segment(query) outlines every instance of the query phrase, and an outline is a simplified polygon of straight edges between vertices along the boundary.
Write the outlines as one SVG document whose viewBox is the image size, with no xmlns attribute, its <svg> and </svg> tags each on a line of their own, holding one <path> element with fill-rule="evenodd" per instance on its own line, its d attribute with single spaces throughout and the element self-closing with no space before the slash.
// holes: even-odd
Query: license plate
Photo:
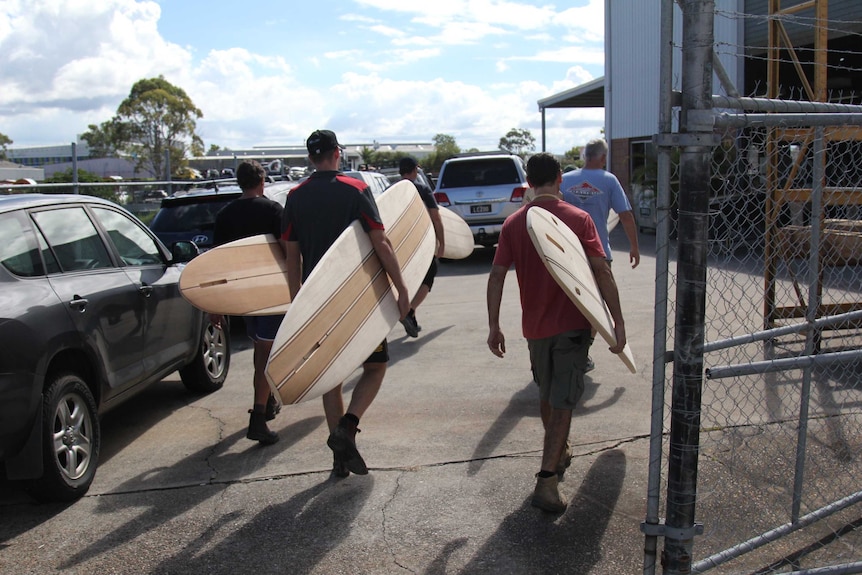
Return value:
<svg viewBox="0 0 862 575">
<path fill-rule="evenodd" d="M 484 204 L 482 205 L 474 205 L 470 207 L 470 212 L 474 214 L 481 213 L 491 213 L 491 204 Z"/>
</svg>

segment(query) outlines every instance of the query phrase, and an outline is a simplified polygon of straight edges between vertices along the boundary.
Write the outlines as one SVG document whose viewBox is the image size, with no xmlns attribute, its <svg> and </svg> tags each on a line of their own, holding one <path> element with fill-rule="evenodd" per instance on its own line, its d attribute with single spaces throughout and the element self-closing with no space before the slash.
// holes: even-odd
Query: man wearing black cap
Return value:
<svg viewBox="0 0 862 575">
<path fill-rule="evenodd" d="M 398 304 L 401 318 L 406 317 L 410 303 L 395 252 L 387 236 L 371 191 L 364 182 L 346 176 L 339 171 L 343 151 L 334 133 L 328 130 L 316 130 L 306 139 L 309 158 L 316 169 L 307 180 L 290 191 L 284 210 L 282 239 L 285 249 L 291 299 L 295 298 L 301 285 L 344 229 L 357 219 L 368 234 L 376 254 L 398 293 Z M 364 363 L 362 375 L 354 388 L 348 408 L 345 413 L 341 385 L 323 395 L 323 405 L 330 433 L 327 443 L 334 453 L 333 474 L 343 478 L 351 473 L 367 474 L 367 468 L 355 445 L 355 437 L 359 420 L 373 401 L 383 381 L 389 357 L 387 343 L 385 339 Z"/>
<path fill-rule="evenodd" d="M 413 157 L 403 157 L 399 163 L 399 172 L 402 178 L 414 183 L 427 209 L 434 228 L 437 241 L 437 250 L 429 269 L 417 293 L 411 303 L 411 308 L 407 316 L 401 322 L 407 334 L 412 337 L 418 337 L 418 333 L 421 329 L 415 315 L 416 308 L 424 301 L 431 289 L 437 273 L 437 257 L 442 257 L 444 246 L 444 232 L 438 205 L 431 189 L 418 179 L 419 164 Z"/>
</svg>

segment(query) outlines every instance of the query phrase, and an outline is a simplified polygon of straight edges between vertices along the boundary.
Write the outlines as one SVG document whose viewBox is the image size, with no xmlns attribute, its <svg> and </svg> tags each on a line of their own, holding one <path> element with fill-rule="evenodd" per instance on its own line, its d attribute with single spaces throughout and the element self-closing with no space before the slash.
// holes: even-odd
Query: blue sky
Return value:
<svg viewBox="0 0 862 575">
<path fill-rule="evenodd" d="M 344 143 L 399 142 L 429 142 L 437 133 L 451 134 L 462 148 L 495 149 L 500 138 L 511 128 L 528 128 L 541 146 L 541 120 L 536 101 L 603 75 L 603 0 L 574 0 L 558 5 L 527 0 L 346 0 L 314 3 L 261 0 L 247 3 L 188 0 L 0 0 L 0 131 L 15 141 L 12 147 L 69 143 L 90 125 L 110 119 L 137 79 L 161 75 L 186 91 L 204 115 L 197 125 L 205 144 L 237 149 L 261 145 L 300 145 L 314 128 L 333 128 Z M 599 135 L 604 122 L 602 109 L 547 111 L 547 148 L 560 154 Z"/>
</svg>

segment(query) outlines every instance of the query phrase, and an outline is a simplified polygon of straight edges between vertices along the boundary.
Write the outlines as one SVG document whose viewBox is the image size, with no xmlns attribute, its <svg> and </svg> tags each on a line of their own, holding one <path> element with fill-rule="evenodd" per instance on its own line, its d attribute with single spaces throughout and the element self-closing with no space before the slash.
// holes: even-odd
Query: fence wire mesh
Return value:
<svg viewBox="0 0 862 575">
<path fill-rule="evenodd" d="M 854 355 L 862 343 L 860 312 L 862 305 L 862 222 L 858 207 L 862 202 L 862 150 L 857 142 L 846 142 L 846 127 L 821 129 L 744 128 L 726 133 L 712 156 L 704 366 L 708 375 L 702 393 L 700 454 L 697 484 L 697 517 L 705 532 L 695 540 L 694 570 L 727 573 L 785 573 L 805 567 L 846 564 L 862 559 L 862 506 L 853 504 L 862 487 L 862 359 Z M 839 353 L 850 355 L 828 365 L 798 366 L 775 370 L 777 361 Z M 781 538 L 774 530 L 807 522 L 808 515 L 840 502 L 844 508 Z M 668 323 L 674 325 L 675 231 L 671 225 L 671 244 Z M 806 318 L 827 323 L 822 329 L 802 329 L 786 334 L 779 328 L 806 323 Z M 674 198 L 677 166 L 673 161 L 670 187 Z M 736 547 L 752 547 L 752 551 L 736 559 Z M 778 328 L 779 332 L 759 337 L 750 335 Z M 821 172 L 824 184 L 819 190 L 814 178 Z M 815 156 L 815 137 L 825 153 Z M 670 328 L 667 334 L 668 350 L 674 345 Z M 670 380 L 664 397 L 670 398 Z M 821 160 L 822 172 L 814 165 Z"/>
</svg>

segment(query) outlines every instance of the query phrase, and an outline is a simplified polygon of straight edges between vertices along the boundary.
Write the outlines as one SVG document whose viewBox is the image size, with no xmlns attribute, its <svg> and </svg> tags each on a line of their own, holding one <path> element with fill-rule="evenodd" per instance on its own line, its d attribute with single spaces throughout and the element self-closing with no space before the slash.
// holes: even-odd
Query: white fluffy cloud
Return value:
<svg viewBox="0 0 862 575">
<path fill-rule="evenodd" d="M 513 127 L 528 128 L 541 146 L 541 120 L 536 101 L 600 75 L 603 59 L 601 44 L 601 0 L 593 0 L 583 8 L 556 12 L 553 7 L 494 0 L 442 0 L 434 4 L 434 14 L 425 13 L 426 3 L 385 0 L 361 0 L 335 23 L 358 30 L 352 37 L 339 28 L 325 50 L 312 50 L 291 37 L 303 32 L 292 27 L 276 30 L 271 51 L 264 44 L 214 36 L 212 45 L 199 44 L 201 36 L 185 38 L 182 45 L 167 40 L 162 30 L 163 10 L 157 2 L 142 0 L 5 0 L 0 12 L 0 131 L 15 140 L 13 146 L 50 145 L 72 141 L 90 125 L 109 120 L 137 80 L 160 75 L 186 91 L 204 115 L 197 128 L 205 143 L 240 149 L 257 145 L 300 145 L 307 134 L 320 126 L 335 129 L 344 142 L 396 141 L 403 142 L 428 141 L 439 132 L 453 135 L 462 147 L 495 148 L 500 137 Z M 547 130 L 548 148 L 560 153 L 597 135 L 603 123 L 602 110 L 554 110 Z M 540 66 L 555 66 L 549 78 L 535 78 Z M 468 68 L 459 75 L 448 73 L 457 64 Z"/>
</svg>

